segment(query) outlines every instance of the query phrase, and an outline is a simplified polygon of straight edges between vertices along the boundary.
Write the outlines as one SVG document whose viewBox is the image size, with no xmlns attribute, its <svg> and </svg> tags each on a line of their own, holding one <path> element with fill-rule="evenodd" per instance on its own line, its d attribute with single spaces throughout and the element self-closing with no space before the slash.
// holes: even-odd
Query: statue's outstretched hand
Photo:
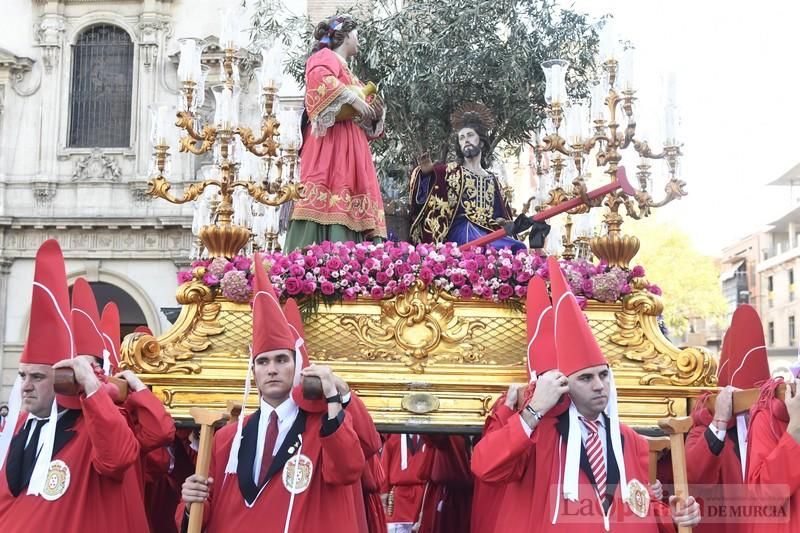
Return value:
<svg viewBox="0 0 800 533">
<path fill-rule="evenodd" d="M 419 167 L 422 174 L 428 174 L 432 173 L 434 169 L 433 164 L 431 160 L 429 152 L 426 151 L 418 156 L 417 161 Z"/>
</svg>

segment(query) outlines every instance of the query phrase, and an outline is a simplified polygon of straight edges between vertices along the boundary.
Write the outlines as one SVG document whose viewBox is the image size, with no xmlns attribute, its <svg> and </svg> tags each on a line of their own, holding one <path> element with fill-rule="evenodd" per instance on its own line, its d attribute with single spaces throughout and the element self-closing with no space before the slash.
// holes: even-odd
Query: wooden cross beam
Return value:
<svg viewBox="0 0 800 533">
<path fill-rule="evenodd" d="M 208 478 L 210 463 L 214 426 L 220 422 L 227 420 L 230 415 L 226 412 L 215 412 L 196 407 L 191 407 L 190 413 L 194 420 L 201 428 L 200 432 L 198 453 L 195 474 L 205 479 Z M 188 533 L 201 533 L 204 503 L 195 502 L 190 505 L 189 516 Z"/>
<path fill-rule="evenodd" d="M 693 424 L 691 417 L 678 417 L 676 418 L 667 418 L 659 420 L 658 424 L 661 429 L 669 436 L 674 480 L 673 480 L 675 495 L 681 503 L 685 502 L 689 495 L 688 490 L 688 483 L 686 469 L 686 461 L 684 439 L 684 435 L 692 428 Z M 684 526 L 678 526 L 678 533 L 689 533 L 692 528 Z"/>
</svg>

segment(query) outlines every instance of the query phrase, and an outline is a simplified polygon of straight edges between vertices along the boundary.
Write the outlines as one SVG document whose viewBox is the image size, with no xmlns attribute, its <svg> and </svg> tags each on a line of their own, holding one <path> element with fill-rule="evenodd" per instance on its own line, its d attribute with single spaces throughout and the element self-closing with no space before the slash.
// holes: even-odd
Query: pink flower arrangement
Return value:
<svg viewBox="0 0 800 533">
<path fill-rule="evenodd" d="M 459 298 L 478 298 L 498 302 L 525 296 L 528 280 L 537 275 L 549 280 L 549 274 L 545 257 L 526 250 L 514 254 L 508 249 L 478 248 L 462 251 L 453 243 L 431 245 L 388 242 L 381 244 L 324 242 L 287 254 L 279 253 L 265 254 L 263 258 L 273 286 L 280 297 L 308 297 L 316 294 L 327 300 L 343 299 L 349 301 L 362 297 L 381 299 L 405 293 L 417 280 Z M 561 264 L 571 288 L 583 306 L 588 298 L 605 302 L 618 301 L 631 292 L 633 279 L 644 277 L 644 269 L 640 266 L 627 270 L 601 263 L 595 264 L 583 260 L 569 261 L 562 260 Z M 231 260 L 220 258 L 192 263 L 191 270 L 178 273 L 178 283 L 198 279 L 227 298 L 239 302 L 248 301 L 252 288 L 252 259 L 238 255 Z M 655 285 L 646 285 L 652 294 L 661 294 L 661 289 Z"/>
</svg>

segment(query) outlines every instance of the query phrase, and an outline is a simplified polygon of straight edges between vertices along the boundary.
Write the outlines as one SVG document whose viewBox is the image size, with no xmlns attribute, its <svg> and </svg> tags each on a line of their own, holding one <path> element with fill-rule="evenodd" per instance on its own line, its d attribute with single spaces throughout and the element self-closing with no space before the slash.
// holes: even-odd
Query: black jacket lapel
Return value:
<svg viewBox="0 0 800 533">
<path fill-rule="evenodd" d="M 9 448 L 5 463 L 6 474 L 8 486 L 10 491 L 13 496 L 17 497 L 23 488 L 22 481 L 22 467 L 25 444 L 29 434 L 29 428 L 22 426 L 21 430 L 12 438 Z"/>
<path fill-rule="evenodd" d="M 256 498 L 258 494 L 258 488 L 255 483 L 253 476 L 253 470 L 257 446 L 260 415 L 260 409 L 258 409 L 249 418 L 243 428 L 238 457 L 237 475 L 240 492 L 247 502 L 251 504 Z"/>
<path fill-rule="evenodd" d="M 268 482 L 278 470 L 282 469 L 287 460 L 296 453 L 300 443 L 298 436 L 302 434 L 305 430 L 307 413 L 300 409 L 293 425 L 289 430 L 271 464 L 266 479 Z"/>
<path fill-rule="evenodd" d="M 75 433 L 72 429 L 74 425 L 82 413 L 80 410 L 67 410 L 59 419 L 57 423 L 52 456 L 54 457 L 75 435 Z"/>
<path fill-rule="evenodd" d="M 613 500 L 616 489 L 620 482 L 620 472 L 613 449 L 611 436 L 610 423 L 609 418 L 603 414 L 606 427 L 606 447 L 608 460 L 607 463 L 607 478 L 606 493 L 607 497 L 604 506 L 607 512 Z M 622 434 L 620 434 L 621 443 L 624 451 L 624 439 Z"/>
</svg>

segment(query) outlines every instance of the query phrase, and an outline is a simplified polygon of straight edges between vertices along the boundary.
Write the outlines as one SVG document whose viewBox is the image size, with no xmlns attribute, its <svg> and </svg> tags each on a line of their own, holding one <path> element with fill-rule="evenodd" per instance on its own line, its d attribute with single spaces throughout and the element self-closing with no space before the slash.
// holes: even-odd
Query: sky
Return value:
<svg viewBox="0 0 800 533">
<path fill-rule="evenodd" d="M 636 48 L 636 75 L 641 120 L 662 115 L 664 78 L 671 73 L 675 74 L 681 121 L 679 132 L 685 154 L 681 176 L 687 183 L 689 196 L 659 209 L 658 218 L 676 224 L 691 235 L 694 245 L 705 254 L 718 255 L 722 248 L 749 234 L 763 229 L 794 206 L 786 188 L 764 186 L 800 162 L 798 131 L 800 127 L 800 69 L 795 58 L 800 51 L 800 1 L 762 0 L 756 3 L 737 0 L 564 0 L 561 5 L 598 17 L 610 12 L 614 17 L 616 28 L 624 40 L 631 40 Z"/>
</svg>

